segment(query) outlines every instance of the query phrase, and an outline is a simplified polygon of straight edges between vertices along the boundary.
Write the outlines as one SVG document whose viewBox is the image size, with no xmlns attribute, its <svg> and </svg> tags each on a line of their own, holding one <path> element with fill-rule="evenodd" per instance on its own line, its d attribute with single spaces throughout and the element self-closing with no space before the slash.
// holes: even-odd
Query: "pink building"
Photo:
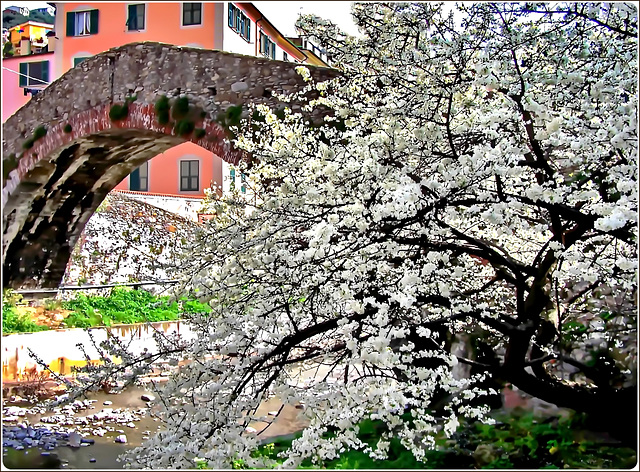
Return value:
<svg viewBox="0 0 640 472">
<path fill-rule="evenodd" d="M 111 48 L 133 42 L 156 41 L 177 45 L 221 50 L 248 55 L 258 55 L 280 60 L 318 65 L 327 65 L 311 51 L 299 48 L 276 29 L 252 3 L 210 2 L 173 3 L 166 2 L 118 3 L 90 2 L 86 3 L 56 3 L 55 30 L 55 52 L 47 55 L 47 78 L 55 79 L 87 58 Z M 192 143 L 184 143 L 161 154 L 144 164 L 121 182 L 115 189 L 190 197 L 196 196 L 203 197 L 205 188 L 214 187 L 219 193 L 228 191 L 233 185 L 242 190 L 242 176 L 216 156 Z M 26 85 L 18 81 L 18 76 L 9 77 L 10 86 L 6 86 L 5 73 L 11 74 L 3 69 L 3 122 L 30 98 L 22 93 Z M 15 69 L 28 70 L 30 74 L 45 67 L 21 63 L 26 62 L 43 63 L 42 59 L 30 56 L 8 60 L 15 62 Z"/>
</svg>

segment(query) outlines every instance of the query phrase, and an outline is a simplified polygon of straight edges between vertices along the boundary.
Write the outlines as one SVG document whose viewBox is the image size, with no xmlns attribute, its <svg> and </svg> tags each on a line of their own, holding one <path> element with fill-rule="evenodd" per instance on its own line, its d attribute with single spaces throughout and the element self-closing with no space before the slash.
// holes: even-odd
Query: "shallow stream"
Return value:
<svg viewBox="0 0 640 472">
<path fill-rule="evenodd" d="M 63 410 L 66 420 L 50 424 L 46 418 L 55 415 L 51 412 L 32 414 L 24 414 L 14 421 L 6 422 L 7 415 L 3 415 L 3 442 L 7 440 L 7 432 L 26 431 L 18 428 L 30 426 L 37 431 L 55 430 L 58 434 L 61 431 L 77 431 L 88 441 L 94 440 L 93 444 L 84 443 L 77 447 L 70 447 L 67 440 L 60 440 L 55 448 L 47 450 L 43 445 L 27 447 L 20 451 L 3 443 L 3 466 L 10 469 L 54 469 L 58 468 L 89 469 L 117 469 L 124 468 L 124 464 L 116 459 L 128 449 L 139 446 L 148 435 L 158 429 L 160 422 L 158 418 L 150 415 L 151 410 L 147 402 L 142 400 L 141 396 L 150 391 L 136 386 L 117 394 L 109 394 L 102 392 L 87 395 L 87 400 L 96 400 L 86 409 L 79 409 L 74 412 Z M 264 440 L 271 438 L 291 434 L 304 428 L 305 423 L 300 410 L 288 405 L 280 413 L 269 428 L 259 436 Z M 276 412 L 281 406 L 279 399 L 273 398 L 263 403 L 258 411 L 259 415 L 269 416 L 269 412 Z M 97 413 L 102 415 L 111 414 L 103 420 L 90 419 L 84 424 L 62 424 L 69 422 L 84 422 L 83 418 Z M 5 402 L 4 407 L 19 407 L 32 409 L 34 405 L 23 402 Z M 127 444 L 115 442 L 117 437 L 126 434 Z M 250 426 L 260 431 L 267 423 L 257 423 Z M 103 436 L 92 434 L 96 429 L 104 431 Z M 128 421 L 132 416 L 136 418 L 132 421 Z"/>
</svg>

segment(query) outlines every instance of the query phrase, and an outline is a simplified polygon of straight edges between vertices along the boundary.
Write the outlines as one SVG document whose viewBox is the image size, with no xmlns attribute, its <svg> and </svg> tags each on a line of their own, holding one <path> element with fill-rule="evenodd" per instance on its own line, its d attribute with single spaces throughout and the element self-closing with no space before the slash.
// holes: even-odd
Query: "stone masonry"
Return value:
<svg viewBox="0 0 640 472">
<path fill-rule="evenodd" d="M 3 126 L 3 159 L 12 154 L 20 156 L 17 169 L 11 172 L 3 190 L 2 202 L 3 214 L 3 287 L 55 287 L 60 283 L 71 252 L 89 218 L 108 193 L 133 170 L 147 160 L 186 140 L 194 142 L 230 163 L 238 163 L 242 153 L 232 147 L 223 128 L 216 121 L 218 113 L 233 105 L 263 103 L 273 108 L 281 106 L 272 94 L 297 92 L 306 84 L 295 70 L 297 64 L 217 51 L 146 42 L 117 47 L 87 59 L 54 82 L 8 119 Z M 193 132 L 187 137 L 176 136 L 172 126 L 159 124 L 153 107 L 161 95 L 171 98 L 188 97 L 190 105 L 207 113 L 194 124 L 206 131 L 205 136 L 197 139 Z M 112 121 L 108 115 L 113 104 L 121 104 L 135 94 L 126 119 Z M 339 72 L 333 69 L 306 66 L 315 82 L 337 77 Z M 26 151 L 22 146 L 41 125 L 48 132 Z M 296 112 L 302 106 L 294 101 L 286 105 Z"/>
</svg>

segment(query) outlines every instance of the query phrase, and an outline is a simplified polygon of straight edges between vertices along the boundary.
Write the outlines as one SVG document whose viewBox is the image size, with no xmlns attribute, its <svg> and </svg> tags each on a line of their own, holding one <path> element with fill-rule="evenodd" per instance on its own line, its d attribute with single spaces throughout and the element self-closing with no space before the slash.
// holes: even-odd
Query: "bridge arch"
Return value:
<svg viewBox="0 0 640 472">
<path fill-rule="evenodd" d="M 4 184 L 2 197 L 3 223 L 2 261 L 4 287 L 55 287 L 60 283 L 71 253 L 86 223 L 109 192 L 133 170 L 144 162 L 176 145 L 190 141 L 212 152 L 230 164 L 237 164 L 242 154 L 232 146 L 217 117 L 231 106 L 264 103 L 275 108 L 277 104 L 271 93 L 293 92 L 302 88 L 305 82 L 295 70 L 296 64 L 217 51 L 146 42 L 125 45 L 88 58 L 51 84 L 7 120 L 3 126 L 3 160 L 7 163 L 15 158 L 17 165 Z M 171 110 L 172 123 L 159 118 L 157 111 L 162 96 L 189 106 L 188 111 Z M 307 66 L 315 80 L 320 81 L 335 77 L 339 73 L 332 69 Z M 117 113 L 126 102 L 127 113 Z M 288 104 L 294 111 L 299 105 Z"/>
</svg>

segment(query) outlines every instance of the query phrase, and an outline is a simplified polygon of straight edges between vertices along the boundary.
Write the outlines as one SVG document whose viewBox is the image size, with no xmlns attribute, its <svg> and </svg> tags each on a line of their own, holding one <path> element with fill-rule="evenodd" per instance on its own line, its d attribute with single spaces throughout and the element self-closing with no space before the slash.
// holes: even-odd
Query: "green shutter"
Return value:
<svg viewBox="0 0 640 472">
<path fill-rule="evenodd" d="M 42 64 L 42 80 L 48 84 L 49 82 L 49 61 L 43 61 Z M 41 84 L 44 85 L 46 84 Z"/>
<path fill-rule="evenodd" d="M 96 9 L 90 11 L 90 34 L 96 34 L 98 33 L 99 11 L 100 10 Z"/>
<path fill-rule="evenodd" d="M 129 5 L 128 8 L 128 17 L 127 21 L 128 29 L 129 31 L 136 30 L 137 30 L 137 5 Z"/>
<path fill-rule="evenodd" d="M 74 36 L 75 34 L 75 13 L 71 12 L 70 11 L 67 15 L 66 36 Z"/>
<path fill-rule="evenodd" d="M 27 86 L 27 82 L 28 68 L 28 64 L 26 63 L 20 63 L 19 66 L 19 70 L 20 74 L 19 79 L 19 87 L 23 87 Z"/>
</svg>

